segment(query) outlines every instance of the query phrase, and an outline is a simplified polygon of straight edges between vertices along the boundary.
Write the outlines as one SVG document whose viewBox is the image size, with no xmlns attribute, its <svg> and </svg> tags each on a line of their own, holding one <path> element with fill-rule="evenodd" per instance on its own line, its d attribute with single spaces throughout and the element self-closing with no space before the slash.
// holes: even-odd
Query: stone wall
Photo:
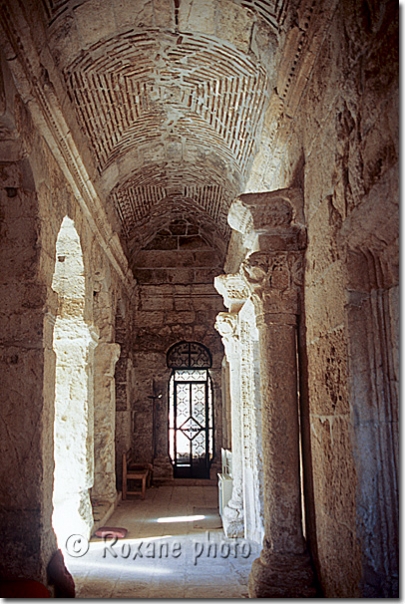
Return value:
<svg viewBox="0 0 405 604">
<path fill-rule="evenodd" d="M 171 370 L 167 367 L 166 354 L 171 346 L 183 340 L 201 343 L 211 351 L 213 362 L 210 372 L 213 381 L 215 417 L 215 443 L 217 460 L 222 446 L 222 407 L 221 384 L 223 348 L 219 336 L 215 330 L 214 325 L 217 312 L 223 309 L 221 299 L 215 291 L 213 286 L 208 284 L 192 284 L 184 285 L 167 283 L 159 285 L 143 285 L 139 287 L 139 299 L 136 317 L 136 334 L 134 342 L 134 365 L 136 380 L 135 397 L 131 406 L 134 416 L 133 446 L 138 460 L 150 462 L 155 458 L 160 459 L 155 465 L 155 477 L 169 478 L 171 469 L 164 460 L 168 461 L 168 392 Z M 153 452 L 153 404 L 151 396 L 162 395 L 157 401 L 156 424 L 157 441 Z"/>
<path fill-rule="evenodd" d="M 49 148 L 41 136 L 16 90 L 3 59 L 0 94 L 0 119 L 3 134 L 0 146 L 1 201 L 0 224 L 2 243 L 0 251 L 2 291 L 0 307 L 2 405 L 1 410 L 1 522 L 3 538 L 0 572 L 1 577 L 24 577 L 47 582 L 46 566 L 57 546 L 52 525 L 54 472 L 54 438 L 56 357 L 54 349 L 54 325 L 58 317 L 62 316 L 67 302 L 53 282 L 57 252 L 57 240 L 63 220 L 67 215 L 72 220 L 83 252 L 83 324 L 96 335 L 94 344 L 100 344 L 93 363 L 90 353 L 83 364 L 89 380 L 86 479 L 87 488 L 93 485 L 97 497 L 110 500 L 115 497 L 114 450 L 114 376 L 113 367 L 119 347 L 115 342 L 114 318 L 116 301 L 128 287 L 118 276 L 99 243 L 97 233 L 83 212 Z"/>
<path fill-rule="evenodd" d="M 280 94 L 285 81 L 296 93 L 278 99 L 279 118 L 267 121 L 267 133 L 256 161 L 249 186 L 251 190 L 272 190 L 298 183 L 304 191 L 304 211 L 308 234 L 305 281 L 304 372 L 308 373 L 305 407 L 307 475 L 308 510 L 313 510 L 308 532 L 325 597 L 394 595 L 397 589 L 396 540 L 397 511 L 396 498 L 397 365 L 392 350 L 396 348 L 398 307 L 396 302 L 398 246 L 397 168 L 398 154 L 398 24 L 397 5 L 392 2 L 324 2 L 315 8 L 310 25 L 295 28 L 287 35 L 277 88 Z M 300 59 L 311 44 L 316 44 L 316 52 L 303 64 Z M 373 447 L 377 447 L 372 462 L 364 462 Z M 296 39 L 300 41 L 295 55 L 292 51 Z M 315 28 L 322 22 L 327 24 L 324 30 Z"/>
<path fill-rule="evenodd" d="M 213 324 L 223 306 L 212 280 L 220 274 L 229 232 L 225 217 L 233 198 L 248 177 L 245 193 L 291 189 L 296 222 L 306 226 L 305 276 L 298 328 L 301 425 L 307 539 L 325 597 L 395 597 L 398 593 L 398 225 L 398 6 L 393 0 L 305 0 L 274 4 L 253 0 L 121 2 L 9 2 L 1 4 L 0 153 L 0 231 L 1 235 L 0 358 L 2 401 L 0 408 L 0 503 L 3 537 L 0 575 L 46 579 L 46 565 L 56 546 L 52 525 L 56 356 L 54 341 L 54 323 L 64 314 L 63 302 L 53 286 L 58 236 L 65 216 L 73 221 L 83 255 L 84 292 L 81 319 L 98 344 L 81 367 L 87 379 L 86 486 L 94 500 L 112 502 L 120 485 L 121 453 L 132 445 L 139 461 L 155 461 L 155 477 L 168 478 L 171 470 L 167 455 L 168 349 L 179 340 L 199 341 L 211 350 L 216 414 L 216 452 L 231 441 L 231 392 L 223 393 L 228 408 L 221 408 L 223 346 Z M 261 411 L 266 410 L 265 435 L 275 417 L 263 395 L 253 406 L 248 402 L 257 364 L 256 335 L 245 336 L 245 369 L 243 432 L 249 445 L 244 452 L 245 502 L 253 494 L 248 481 L 261 485 L 258 436 Z M 269 393 L 280 374 L 274 369 L 283 348 L 263 332 L 261 353 L 262 373 L 254 389 Z M 122 52 L 123 77 L 132 78 L 131 60 L 140 66 L 139 91 L 148 82 L 148 94 L 125 94 L 123 101 L 129 112 L 116 111 L 124 89 L 114 83 L 117 52 Z M 239 233 L 232 234 L 225 271 L 236 273 L 249 247 Z M 261 494 L 257 488 L 249 505 L 248 529 L 253 537 L 260 538 Z M 145 127 L 127 118 L 139 102 L 154 105 Z M 162 56 L 173 80 L 192 77 L 192 93 L 163 79 Z M 172 70 L 171 57 L 192 58 L 198 54 L 202 63 Z M 271 527 L 278 524 L 269 512 L 273 496 L 269 487 L 263 516 Z M 157 439 L 152 438 L 152 396 L 161 395 L 156 408 Z M 139 285 L 137 291 L 117 233 L 119 229 Z M 209 81 L 214 68 L 216 81 L 223 81 L 226 91 L 218 95 Z M 179 101 L 185 104 L 172 132 L 171 113 L 178 115 Z M 134 41 L 147 40 L 147 54 Z"/>
</svg>

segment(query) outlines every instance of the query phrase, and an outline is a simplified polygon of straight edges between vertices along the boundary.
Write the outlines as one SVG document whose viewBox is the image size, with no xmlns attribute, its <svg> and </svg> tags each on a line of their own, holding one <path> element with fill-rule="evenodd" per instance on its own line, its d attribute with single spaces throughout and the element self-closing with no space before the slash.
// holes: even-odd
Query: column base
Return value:
<svg viewBox="0 0 405 604">
<path fill-rule="evenodd" d="M 229 505 L 230 501 L 224 509 L 222 516 L 222 521 L 224 533 L 227 538 L 244 538 L 244 521 L 243 508 L 235 508 Z"/>
<path fill-rule="evenodd" d="M 299 555 L 267 554 L 265 563 L 261 557 L 254 560 L 249 578 L 249 598 L 312 598 L 317 596 L 317 591 L 315 583 L 315 577 L 310 558 L 307 552 Z"/>
<path fill-rule="evenodd" d="M 173 467 L 168 456 L 159 456 L 153 459 L 153 480 L 157 482 L 166 480 L 173 479 Z"/>
</svg>

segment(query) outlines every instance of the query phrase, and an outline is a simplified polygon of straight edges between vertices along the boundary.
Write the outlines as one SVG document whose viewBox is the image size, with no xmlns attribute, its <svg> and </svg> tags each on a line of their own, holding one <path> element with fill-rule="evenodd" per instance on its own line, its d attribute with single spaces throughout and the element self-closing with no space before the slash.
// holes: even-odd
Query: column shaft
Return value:
<svg viewBox="0 0 405 604">
<path fill-rule="evenodd" d="M 265 505 L 265 538 L 270 552 L 303 553 L 304 547 L 301 519 L 301 503 L 299 470 L 298 427 L 297 377 L 296 360 L 296 337 L 295 316 L 291 317 L 291 325 L 272 322 L 271 315 L 259 323 L 259 334 L 262 399 L 262 425 L 265 485 L 264 495 Z"/>
<path fill-rule="evenodd" d="M 232 448 L 232 475 L 233 481 L 232 496 L 225 509 L 222 517 L 224 530 L 227 537 L 244 537 L 243 490 L 243 451 L 242 428 L 242 408 L 240 392 L 240 360 L 239 337 L 237 332 L 238 320 L 236 313 L 219 313 L 215 326 L 222 337 L 229 366 L 229 373 L 230 379 L 229 390 L 231 401 L 231 426 Z"/>
</svg>

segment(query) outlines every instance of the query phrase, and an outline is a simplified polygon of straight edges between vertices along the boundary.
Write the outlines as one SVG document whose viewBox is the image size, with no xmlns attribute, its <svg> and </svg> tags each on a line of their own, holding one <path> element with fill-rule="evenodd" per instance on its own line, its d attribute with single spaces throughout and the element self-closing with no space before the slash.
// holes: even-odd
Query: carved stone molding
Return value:
<svg viewBox="0 0 405 604">
<path fill-rule="evenodd" d="M 225 535 L 229 538 L 243 537 L 244 531 L 243 492 L 242 448 L 240 444 L 242 440 L 242 411 L 240 403 L 240 355 L 239 322 L 238 313 L 221 312 L 217 316 L 215 327 L 221 335 L 227 359 L 229 363 L 230 375 L 231 422 L 232 438 L 233 470 L 232 496 L 225 508 L 222 517 Z"/>
<path fill-rule="evenodd" d="M 242 275 L 237 273 L 235 274 L 225 274 L 215 277 L 214 285 L 219 294 L 223 297 L 225 306 L 232 312 L 238 312 L 250 295 L 249 289 Z"/>
<path fill-rule="evenodd" d="M 215 328 L 221 335 L 224 345 L 226 354 L 228 361 L 238 354 L 238 342 L 239 338 L 238 331 L 238 317 L 236 313 L 221 312 L 217 316 L 215 324 Z"/>
<path fill-rule="evenodd" d="M 254 252 L 248 256 L 242 264 L 241 269 L 242 273 L 251 293 L 251 298 L 256 310 L 257 320 L 269 314 L 276 315 L 296 315 L 300 313 L 300 293 L 303 282 L 303 252 Z"/>
<path fill-rule="evenodd" d="M 304 249 L 306 245 L 306 232 L 304 226 L 293 222 L 294 216 L 298 214 L 302 205 L 302 191 L 297 188 L 288 188 L 275 191 L 260 193 L 250 193 L 242 195 L 235 199 L 230 208 L 228 216 L 228 222 L 232 228 L 243 235 L 245 247 L 253 252 L 261 249 L 275 250 L 290 249 Z"/>
</svg>

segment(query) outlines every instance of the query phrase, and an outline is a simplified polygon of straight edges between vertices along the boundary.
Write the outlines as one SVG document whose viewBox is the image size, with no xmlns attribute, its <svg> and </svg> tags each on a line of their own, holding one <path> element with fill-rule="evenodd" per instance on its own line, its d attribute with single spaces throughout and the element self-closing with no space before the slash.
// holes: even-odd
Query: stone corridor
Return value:
<svg viewBox="0 0 405 604">
<path fill-rule="evenodd" d="M 121 502 L 106 524 L 110 526 L 128 528 L 127 536 L 116 543 L 110 539 L 91 538 L 89 552 L 81 557 L 72 557 L 65 551 L 65 561 L 74 578 L 76 586 L 76 598 L 208 598 L 247 598 L 247 582 L 252 562 L 259 552 L 258 544 L 241 539 L 226 539 L 219 525 L 217 488 L 210 486 L 162 486 L 148 489 L 144 502 L 136 497 Z"/>
<path fill-rule="evenodd" d="M 313 597 L 317 590 L 326 598 L 393 598 L 399 595 L 399 223 L 399 12 L 396 0 L 0 0 L 0 513 L 0 582 L 35 581 L 57 597 L 66 587 L 52 571 L 61 544 L 74 533 L 89 540 L 105 509 L 117 509 L 110 522 L 130 529 L 116 557 L 95 539 L 83 558 L 66 557 L 82 597 Z M 208 533 L 221 541 L 246 538 L 257 545 L 248 558 L 193 559 L 193 544 Z M 154 474 L 146 499 L 119 503 L 129 460 Z M 182 545 L 181 557 L 132 559 L 140 540 L 161 545 Z M 216 485 L 219 484 L 223 538 L 218 522 Z M 201 490 L 179 481 L 213 481 Z M 177 522 L 157 521 L 175 515 L 197 516 Z"/>
</svg>

